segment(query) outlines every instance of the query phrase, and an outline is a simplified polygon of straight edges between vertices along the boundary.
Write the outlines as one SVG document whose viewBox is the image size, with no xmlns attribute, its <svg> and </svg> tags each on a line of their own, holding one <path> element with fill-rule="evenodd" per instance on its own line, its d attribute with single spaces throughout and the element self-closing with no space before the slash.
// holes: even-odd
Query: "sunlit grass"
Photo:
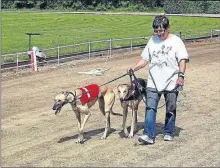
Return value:
<svg viewBox="0 0 220 168">
<path fill-rule="evenodd" d="M 153 16 L 110 15 L 75 14 L 57 14 L 35 13 L 15 13 L 1 12 L 2 22 L 2 53 L 14 53 L 28 50 L 29 45 L 28 36 L 24 33 L 41 33 L 41 36 L 32 36 L 31 46 L 37 46 L 41 48 L 48 48 L 79 43 L 96 40 L 101 40 L 115 38 L 137 37 L 150 36 L 152 33 L 152 26 Z M 171 25 L 171 32 L 177 33 L 181 31 L 182 35 L 187 34 L 197 35 L 203 33 L 209 33 L 211 29 L 215 29 L 219 28 L 220 22 L 220 18 L 183 17 L 173 16 L 169 16 Z"/>
</svg>

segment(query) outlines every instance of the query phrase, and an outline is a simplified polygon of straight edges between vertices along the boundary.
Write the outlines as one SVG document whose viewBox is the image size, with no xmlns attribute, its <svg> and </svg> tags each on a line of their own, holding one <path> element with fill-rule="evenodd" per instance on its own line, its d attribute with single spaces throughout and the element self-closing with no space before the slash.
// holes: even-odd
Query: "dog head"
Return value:
<svg viewBox="0 0 220 168">
<path fill-rule="evenodd" d="M 75 95 L 71 92 L 69 92 L 65 91 L 67 92 L 62 92 L 56 95 L 54 100 L 54 104 L 52 108 L 54 111 L 55 109 L 55 115 L 57 115 L 61 110 L 64 105 L 68 103 L 72 103 L 72 102 L 76 101 L 76 95 Z"/>
<path fill-rule="evenodd" d="M 119 85 L 118 85 L 117 89 L 119 98 L 121 101 L 126 100 L 124 99 L 128 98 L 132 91 L 131 87 L 127 84 L 121 84 Z"/>
</svg>

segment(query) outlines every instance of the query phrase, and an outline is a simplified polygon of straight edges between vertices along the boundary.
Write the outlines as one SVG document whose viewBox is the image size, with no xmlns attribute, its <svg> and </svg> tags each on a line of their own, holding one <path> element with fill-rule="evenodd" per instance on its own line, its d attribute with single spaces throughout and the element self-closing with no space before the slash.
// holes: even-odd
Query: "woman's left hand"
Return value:
<svg viewBox="0 0 220 168">
<path fill-rule="evenodd" d="M 184 84 L 184 78 L 180 77 L 179 76 L 176 82 L 177 85 L 179 85 L 183 86 Z"/>
</svg>

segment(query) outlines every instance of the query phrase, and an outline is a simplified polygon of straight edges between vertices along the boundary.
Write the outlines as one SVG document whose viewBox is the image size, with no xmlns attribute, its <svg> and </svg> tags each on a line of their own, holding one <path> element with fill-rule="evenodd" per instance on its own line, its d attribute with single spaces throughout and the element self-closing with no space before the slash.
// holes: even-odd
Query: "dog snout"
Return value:
<svg viewBox="0 0 220 168">
<path fill-rule="evenodd" d="M 52 108 L 52 110 L 56 110 L 57 106 L 57 104 L 54 104 Z"/>
<path fill-rule="evenodd" d="M 120 101 L 123 101 L 125 99 L 121 98 L 120 97 Z"/>
</svg>

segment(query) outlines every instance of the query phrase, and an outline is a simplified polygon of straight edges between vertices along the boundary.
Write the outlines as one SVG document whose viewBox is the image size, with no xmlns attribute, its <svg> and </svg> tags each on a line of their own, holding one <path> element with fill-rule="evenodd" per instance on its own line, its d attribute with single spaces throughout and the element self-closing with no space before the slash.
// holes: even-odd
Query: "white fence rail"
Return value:
<svg viewBox="0 0 220 168">
<path fill-rule="evenodd" d="M 91 41 L 86 42 L 82 43 L 69 45 L 65 46 L 58 46 L 53 48 L 45 49 L 43 51 L 47 56 L 48 59 L 46 59 L 47 63 L 53 63 L 58 66 L 64 63 L 68 60 L 89 59 L 90 59 L 95 56 L 97 57 L 97 53 L 99 53 L 101 57 L 102 56 L 109 58 L 110 57 L 111 58 L 114 53 L 119 51 L 114 49 L 117 49 L 123 48 L 123 52 L 124 51 L 131 52 L 135 49 L 135 46 L 139 45 L 143 45 L 147 43 L 147 39 L 150 37 L 129 37 L 131 38 L 114 39 Z M 6 54 L 1 56 L 1 69 L 7 70 L 12 69 L 16 69 L 18 72 L 19 68 L 22 68 L 31 66 L 30 59 L 27 53 L 28 52 L 17 52 L 19 53 L 10 54 Z M 195 36 L 193 32 L 185 32 L 184 35 L 181 32 L 175 33 L 173 33 L 179 36 L 183 39 L 191 38 L 195 37 L 208 36 L 213 37 L 213 35 L 218 35 L 219 37 L 219 30 L 215 30 L 211 29 L 211 31 L 207 32 L 198 32 Z M 11 64 L 9 63 L 13 63 L 15 65 L 12 67 L 8 66 L 8 67 L 4 65 Z M 2 66 L 3 66 L 5 67 L 3 69 Z M 23 62 L 26 61 L 25 63 Z"/>
<path fill-rule="evenodd" d="M 129 46 L 129 50 L 131 53 L 134 49 L 134 45 L 146 44 L 146 38 L 142 37 L 136 37 L 132 38 L 114 39 L 95 41 L 90 41 L 83 43 L 76 44 L 64 46 L 59 46 L 52 48 L 44 49 L 43 51 L 46 55 L 48 59 L 47 58 L 47 63 L 54 63 L 58 66 L 62 63 L 63 63 L 68 59 L 90 59 L 95 53 L 100 52 L 102 53 L 102 56 L 111 57 L 112 57 L 113 52 L 113 48 L 114 49 L 120 48 L 125 46 Z M 13 63 L 17 65 L 12 67 L 4 67 L 4 70 L 14 69 L 17 69 L 31 66 L 31 63 L 27 64 L 29 60 L 28 51 L 26 52 L 20 52 L 12 54 L 6 54 L 1 56 L 1 59 L 2 65 Z M 26 61 L 26 65 L 22 65 L 21 62 L 23 62 Z"/>
</svg>

